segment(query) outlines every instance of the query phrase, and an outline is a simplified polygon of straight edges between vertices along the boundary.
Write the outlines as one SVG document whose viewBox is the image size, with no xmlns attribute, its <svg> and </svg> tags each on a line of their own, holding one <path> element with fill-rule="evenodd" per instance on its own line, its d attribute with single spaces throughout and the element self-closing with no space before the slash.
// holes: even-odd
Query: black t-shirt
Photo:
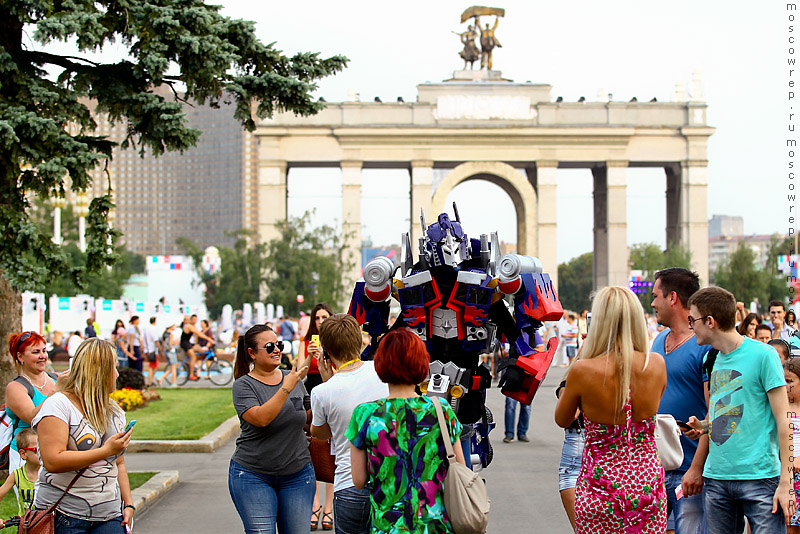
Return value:
<svg viewBox="0 0 800 534">
<path fill-rule="evenodd" d="M 233 383 L 233 402 L 240 419 L 241 430 L 232 459 L 239 465 L 256 472 L 273 476 L 283 476 L 297 473 L 311 461 L 308 445 L 304 429 L 307 419 L 306 410 L 310 408 L 310 399 L 302 382 L 298 382 L 286 400 L 281 410 L 272 422 L 265 427 L 254 426 L 243 419 L 242 414 L 252 407 L 263 405 L 277 393 L 283 385 L 283 378 L 279 385 L 267 385 L 245 374 Z M 284 377 L 290 372 L 282 371 Z"/>
</svg>

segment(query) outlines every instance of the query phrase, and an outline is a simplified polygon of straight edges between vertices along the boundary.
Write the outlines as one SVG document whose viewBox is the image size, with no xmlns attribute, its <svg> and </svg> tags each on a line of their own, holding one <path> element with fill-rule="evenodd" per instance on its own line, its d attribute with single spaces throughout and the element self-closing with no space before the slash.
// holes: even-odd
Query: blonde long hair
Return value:
<svg viewBox="0 0 800 534">
<path fill-rule="evenodd" d="M 100 434 L 105 433 L 109 415 L 114 412 L 119 413 L 122 409 L 109 397 L 115 388 L 114 371 L 117 361 L 116 350 L 112 344 L 98 338 L 89 338 L 81 343 L 76 353 L 68 376 L 64 383 L 57 388 L 63 392 L 70 392 L 78 398 L 85 417 L 93 428 Z"/>
<path fill-rule="evenodd" d="M 619 379 L 618 404 L 619 412 L 622 410 L 627 399 L 631 376 L 634 351 L 648 353 L 648 335 L 643 309 L 640 302 L 631 290 L 623 287 L 611 286 L 604 288 L 597 293 L 593 301 L 591 326 L 581 351 L 580 358 L 585 360 L 609 354 L 609 358 L 613 357 L 616 364 L 616 373 Z"/>
</svg>

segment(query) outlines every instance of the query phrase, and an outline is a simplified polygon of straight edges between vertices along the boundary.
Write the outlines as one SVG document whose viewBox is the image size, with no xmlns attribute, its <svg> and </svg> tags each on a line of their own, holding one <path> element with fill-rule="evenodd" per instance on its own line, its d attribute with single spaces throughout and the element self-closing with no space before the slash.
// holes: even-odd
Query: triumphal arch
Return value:
<svg viewBox="0 0 800 534">
<path fill-rule="evenodd" d="M 464 180 L 481 179 L 496 183 L 508 193 L 517 211 L 518 253 L 538 256 L 555 281 L 557 270 L 557 210 L 571 208 L 556 205 L 557 168 L 590 168 L 594 179 L 594 286 L 627 285 L 629 275 L 626 210 L 626 174 L 629 167 L 663 167 L 666 177 L 666 242 L 685 245 L 691 251 L 693 264 L 705 283 L 708 279 L 707 196 L 707 143 L 714 130 L 706 124 L 707 103 L 685 97 L 672 102 L 561 101 L 552 97 L 550 85 L 504 80 L 499 70 L 457 70 L 448 81 L 419 84 L 417 102 L 331 102 L 318 114 L 309 118 L 285 114 L 260 122 L 256 131 L 259 142 L 258 231 L 262 241 L 277 236 L 276 225 L 287 217 L 287 174 L 291 167 L 341 167 L 342 174 L 343 227 L 349 239 L 351 254 L 360 258 L 361 238 L 361 171 L 368 168 L 409 168 L 412 245 L 420 235 L 419 214 L 422 208 L 430 222 L 445 209 L 445 200 L 449 192 Z M 434 185 L 434 169 L 449 170 L 442 182 Z M 474 233 L 492 231 L 489 210 L 486 228 L 466 229 Z"/>
</svg>

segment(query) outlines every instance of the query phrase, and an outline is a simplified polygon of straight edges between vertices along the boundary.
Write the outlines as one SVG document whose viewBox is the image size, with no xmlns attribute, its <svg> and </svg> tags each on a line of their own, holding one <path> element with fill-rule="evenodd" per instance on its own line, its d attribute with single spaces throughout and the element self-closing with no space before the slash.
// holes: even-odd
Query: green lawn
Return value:
<svg viewBox="0 0 800 534">
<path fill-rule="evenodd" d="M 166 388 L 158 390 L 162 400 L 151 402 L 145 407 L 126 413 L 127 421 L 136 419 L 137 423 L 133 430 L 133 440 L 166 440 L 199 439 L 217 427 L 221 423 L 235 414 L 232 402 L 231 388 L 199 389 L 177 389 Z"/>
<path fill-rule="evenodd" d="M 0 501 L 0 518 L 5 519 L 18 515 L 18 507 L 16 498 L 13 490 Z M 143 484 L 152 477 L 156 473 L 150 472 L 129 473 L 129 478 L 131 489 L 135 489 Z M 8 529 L 3 529 L 2 532 L 17 532 L 17 527 L 11 527 Z"/>
</svg>

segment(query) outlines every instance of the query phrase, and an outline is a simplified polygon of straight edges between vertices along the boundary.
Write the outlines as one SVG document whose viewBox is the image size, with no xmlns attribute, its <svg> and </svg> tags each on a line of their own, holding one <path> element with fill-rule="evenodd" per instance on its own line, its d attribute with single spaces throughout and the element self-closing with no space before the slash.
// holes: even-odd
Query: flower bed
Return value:
<svg viewBox="0 0 800 534">
<path fill-rule="evenodd" d="M 144 405 L 144 398 L 141 391 L 135 389 L 126 387 L 115 391 L 111 394 L 111 398 L 117 402 L 124 411 L 130 411 Z"/>
</svg>

